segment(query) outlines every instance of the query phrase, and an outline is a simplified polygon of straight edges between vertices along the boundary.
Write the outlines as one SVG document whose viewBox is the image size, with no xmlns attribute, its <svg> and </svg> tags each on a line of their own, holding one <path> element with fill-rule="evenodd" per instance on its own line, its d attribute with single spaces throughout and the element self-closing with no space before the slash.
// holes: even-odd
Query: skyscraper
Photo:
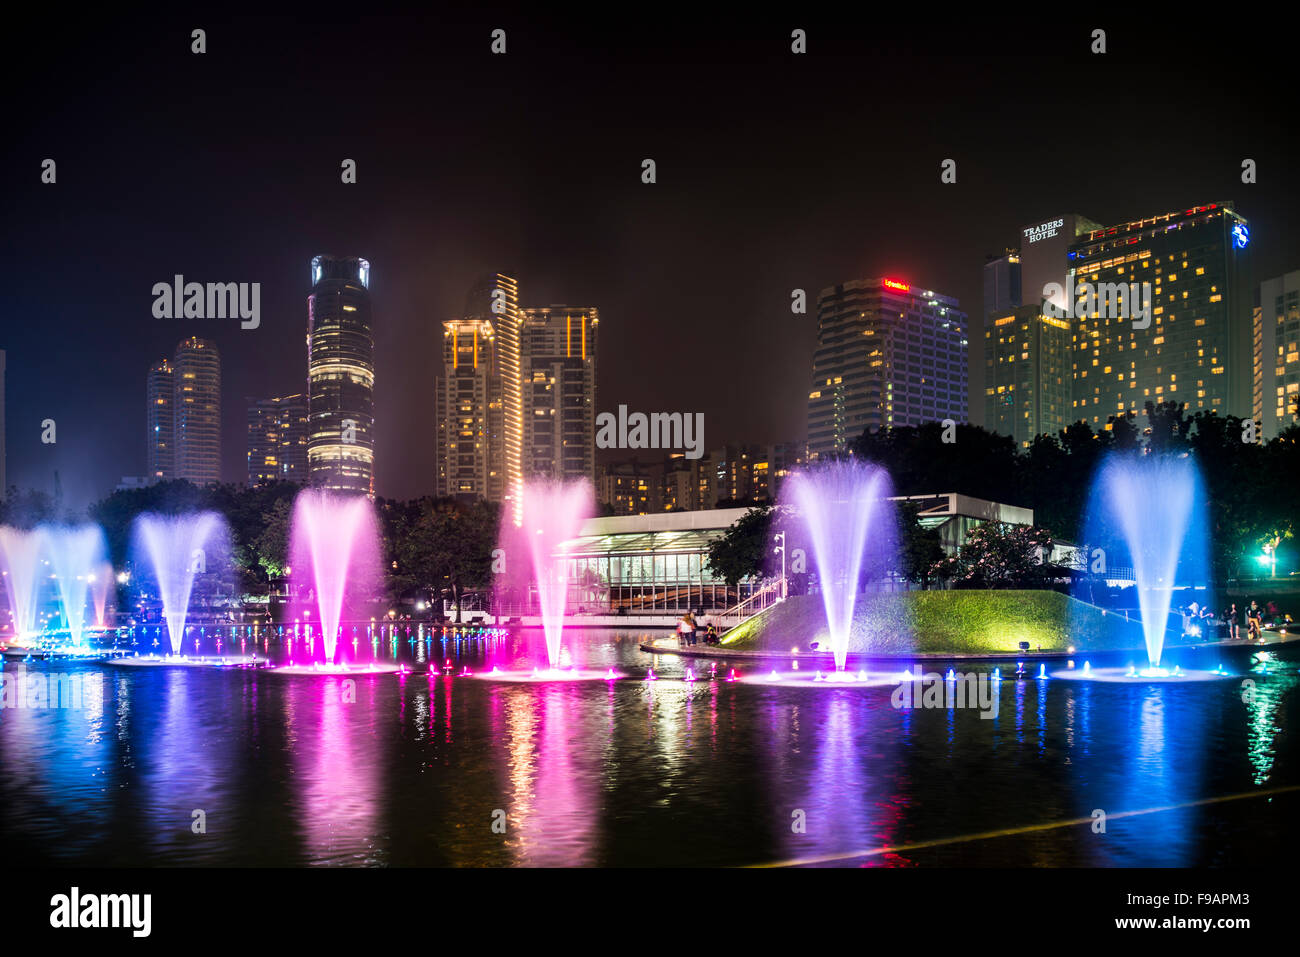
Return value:
<svg viewBox="0 0 1300 957">
<path fill-rule="evenodd" d="M 320 255 L 311 260 L 312 288 L 308 303 L 308 473 L 311 486 L 374 495 L 374 353 L 369 290 L 370 264 L 363 258 Z"/>
<path fill-rule="evenodd" d="M 307 398 L 305 394 L 296 394 L 291 396 L 249 400 L 247 416 L 247 481 L 250 486 L 281 480 L 305 484 L 307 480 Z"/>
<path fill-rule="evenodd" d="M 596 371 L 598 312 L 594 307 L 555 306 L 524 309 L 522 332 L 522 356 L 524 373 L 523 404 L 523 474 L 565 480 L 585 478 L 595 484 L 595 441 Z"/>
<path fill-rule="evenodd" d="M 1116 413 L 1142 410 L 1146 402 L 1174 401 L 1187 404 L 1189 414 L 1205 409 L 1248 418 L 1252 413 L 1254 343 L 1252 313 L 1254 291 L 1250 284 L 1249 225 L 1230 205 L 1219 203 L 1179 210 L 1091 231 L 1069 248 L 1070 274 L 1066 289 L 1078 290 L 1078 284 L 1090 282 L 1101 306 L 1107 289 L 1151 283 L 1151 315 L 1140 321 L 1109 306 L 1074 315 L 1071 416 L 1101 428 Z"/>
<path fill-rule="evenodd" d="M 175 477 L 174 435 L 175 425 L 175 388 L 174 371 L 170 360 L 164 359 L 151 366 L 148 372 L 146 388 L 146 443 L 146 475 L 153 481 L 164 481 Z"/>
<path fill-rule="evenodd" d="M 1045 315 L 1040 304 L 1028 304 L 1000 315 L 994 311 L 985 332 L 985 407 L 984 428 L 1015 438 L 1019 447 L 1026 447 L 1040 434 L 1055 435 L 1067 426 L 1071 408 L 1071 325 L 1068 320 Z"/>
<path fill-rule="evenodd" d="M 442 367 L 435 384 L 435 416 L 437 435 L 437 494 L 471 501 L 479 499 L 501 502 L 504 492 L 504 445 L 502 403 L 502 378 L 498 362 L 497 339 L 493 323 L 486 319 L 458 319 L 444 322 Z"/>
<path fill-rule="evenodd" d="M 818 345 L 814 355 L 812 382 L 808 403 L 808 451 L 812 458 L 843 451 L 867 429 L 918 424 L 935 420 L 968 421 L 968 353 L 967 318 L 957 300 L 890 278 L 853 281 L 821 290 L 818 300 Z"/>
<path fill-rule="evenodd" d="M 221 439 L 221 364 L 219 352 L 212 341 L 191 337 L 178 344 L 173 363 L 174 429 L 173 477 L 187 480 L 199 486 L 220 480 Z"/>
<path fill-rule="evenodd" d="M 465 318 L 489 322 L 493 329 L 495 344 L 494 357 L 500 377 L 501 399 L 501 460 L 502 480 L 501 501 L 516 525 L 522 521 L 523 454 L 524 429 L 523 422 L 523 397 L 522 314 L 519 304 L 518 282 L 508 274 L 496 273 L 483 278 L 472 287 L 467 297 Z"/>
<path fill-rule="evenodd" d="M 1300 398 L 1300 271 L 1291 271 L 1281 276 L 1266 280 L 1260 286 L 1260 303 L 1254 312 L 1253 419 L 1261 424 L 1262 438 L 1270 439 L 1300 419 L 1297 403 Z"/>
</svg>

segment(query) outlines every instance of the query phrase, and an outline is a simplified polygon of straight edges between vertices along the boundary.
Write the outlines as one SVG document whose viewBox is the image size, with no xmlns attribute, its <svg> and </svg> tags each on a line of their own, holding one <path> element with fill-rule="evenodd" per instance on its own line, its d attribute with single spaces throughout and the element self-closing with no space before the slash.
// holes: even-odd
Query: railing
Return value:
<svg viewBox="0 0 1300 957">
<path fill-rule="evenodd" d="M 714 621 L 723 632 L 733 629 L 748 619 L 785 599 L 787 579 L 778 577 L 762 587 L 748 598 L 714 617 Z"/>
</svg>

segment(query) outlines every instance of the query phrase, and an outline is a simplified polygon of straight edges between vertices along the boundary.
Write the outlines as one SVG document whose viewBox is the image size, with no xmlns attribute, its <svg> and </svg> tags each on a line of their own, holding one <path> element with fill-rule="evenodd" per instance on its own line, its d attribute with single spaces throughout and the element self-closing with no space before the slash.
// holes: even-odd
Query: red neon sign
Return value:
<svg viewBox="0 0 1300 957">
<path fill-rule="evenodd" d="M 903 292 L 907 292 L 910 291 L 910 285 L 905 283 L 889 279 L 883 279 L 883 287 Z"/>
</svg>

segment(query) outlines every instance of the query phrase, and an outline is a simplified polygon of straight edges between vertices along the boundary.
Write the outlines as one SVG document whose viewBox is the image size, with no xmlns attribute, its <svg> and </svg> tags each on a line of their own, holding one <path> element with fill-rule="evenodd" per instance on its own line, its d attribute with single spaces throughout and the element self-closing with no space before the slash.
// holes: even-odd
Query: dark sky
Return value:
<svg viewBox="0 0 1300 957">
<path fill-rule="evenodd" d="M 1293 230 L 1298 208 L 1290 60 L 1271 37 L 1110 24 L 1106 56 L 1088 53 L 1090 25 L 906 24 L 804 18 L 738 22 L 629 6 L 620 15 L 540 25 L 515 14 L 251 18 L 203 14 L 24 19 L 11 22 L 4 70 L 3 264 L 0 347 L 8 351 L 7 424 L 9 483 L 51 489 L 56 469 L 69 504 L 82 505 L 143 470 L 145 369 L 192 333 L 216 340 L 224 357 L 224 478 L 243 480 L 245 397 L 292 393 L 304 387 L 308 260 L 319 251 L 370 259 L 377 354 L 377 484 L 380 495 L 410 497 L 433 490 L 432 387 L 441 321 L 458 313 L 477 274 L 514 270 L 525 305 L 592 304 L 601 310 L 598 409 L 703 411 L 706 442 L 802 440 L 816 318 L 790 315 L 790 290 L 885 274 L 956 297 L 978 325 L 984 255 L 1016 242 L 1019 227 L 1073 211 L 1107 223 L 1228 199 L 1251 220 L 1259 278 L 1300 267 Z M 151 287 L 177 273 L 197 282 L 261 282 L 262 327 L 244 332 L 234 320 L 154 319 Z M 809 54 L 789 54 L 792 27 L 809 30 Z M 1240 184 L 1241 158 L 1259 161 L 1259 184 Z M 491 56 L 489 32 L 507 29 L 508 54 Z M 207 29 L 208 53 L 190 54 L 190 29 Z M 40 184 L 40 161 L 57 159 L 58 184 Z M 338 181 L 343 158 L 358 161 L 358 185 Z M 958 184 L 940 184 L 939 163 L 957 159 Z M 43 418 L 57 420 L 57 445 L 39 443 Z M 658 184 L 639 182 L 644 157 L 658 162 Z"/>
</svg>

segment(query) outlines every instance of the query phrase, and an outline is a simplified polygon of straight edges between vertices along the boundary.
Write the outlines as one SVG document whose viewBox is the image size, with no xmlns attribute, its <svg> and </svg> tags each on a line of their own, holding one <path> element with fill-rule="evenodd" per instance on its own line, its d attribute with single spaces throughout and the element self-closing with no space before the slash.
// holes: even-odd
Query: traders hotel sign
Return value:
<svg viewBox="0 0 1300 957">
<path fill-rule="evenodd" d="M 1026 242 L 1031 244 L 1043 239 L 1055 237 L 1060 229 L 1064 226 L 1064 219 L 1056 219 L 1042 224 L 1024 229 L 1023 231 Z"/>
</svg>

